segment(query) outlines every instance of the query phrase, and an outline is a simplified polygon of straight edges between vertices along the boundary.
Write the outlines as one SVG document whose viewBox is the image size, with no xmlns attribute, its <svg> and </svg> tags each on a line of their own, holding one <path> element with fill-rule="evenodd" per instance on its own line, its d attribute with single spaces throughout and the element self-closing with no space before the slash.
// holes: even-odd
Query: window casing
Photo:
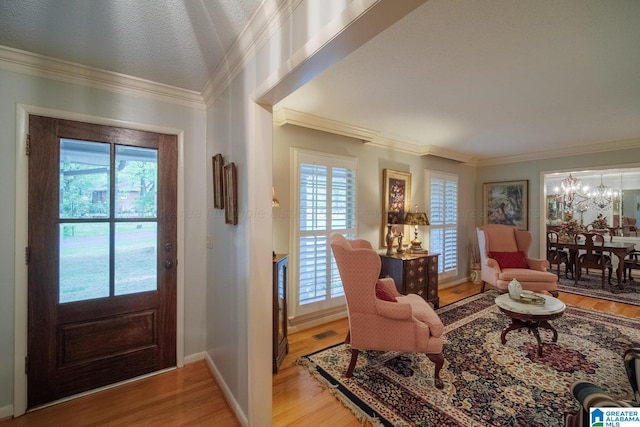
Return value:
<svg viewBox="0 0 640 427">
<path fill-rule="evenodd" d="M 345 304 L 344 292 L 338 270 L 329 245 L 329 237 L 331 233 L 338 232 L 349 238 L 356 237 L 356 177 L 357 163 L 356 159 L 293 149 L 293 200 L 296 207 L 295 217 L 292 223 L 290 286 L 290 301 L 294 303 L 292 309 L 292 317 L 313 313 Z"/>
<path fill-rule="evenodd" d="M 430 214 L 429 218 L 430 226 L 430 252 L 441 254 L 438 258 L 438 272 L 441 279 L 458 275 L 458 244 L 457 239 L 458 217 L 457 213 L 458 195 L 458 179 L 457 175 L 434 172 L 427 172 L 427 178 L 428 200 L 430 200 Z"/>
</svg>

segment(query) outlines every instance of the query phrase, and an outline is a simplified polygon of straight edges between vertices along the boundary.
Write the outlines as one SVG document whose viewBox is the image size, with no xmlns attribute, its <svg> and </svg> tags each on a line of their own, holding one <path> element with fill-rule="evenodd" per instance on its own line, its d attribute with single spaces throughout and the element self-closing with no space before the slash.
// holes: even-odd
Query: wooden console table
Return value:
<svg viewBox="0 0 640 427">
<path fill-rule="evenodd" d="M 380 278 L 389 277 L 393 278 L 399 293 L 406 294 L 413 293 L 421 296 L 435 308 L 439 308 L 438 283 L 438 258 L 439 254 L 423 254 L 401 253 L 403 254 L 380 255 L 382 266 L 380 274 Z"/>
</svg>

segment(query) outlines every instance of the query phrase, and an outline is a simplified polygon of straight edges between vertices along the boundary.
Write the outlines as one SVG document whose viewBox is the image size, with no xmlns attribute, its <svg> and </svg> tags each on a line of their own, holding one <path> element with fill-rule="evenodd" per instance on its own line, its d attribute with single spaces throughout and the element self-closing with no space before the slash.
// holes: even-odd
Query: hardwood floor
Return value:
<svg viewBox="0 0 640 427">
<path fill-rule="evenodd" d="M 211 375 L 204 361 L 198 361 L 177 369 L 118 387 L 102 391 L 76 399 L 38 410 L 8 421 L 0 422 L 0 427 L 45 426 L 169 426 L 240 426 L 225 400 L 219 387 Z"/>
<path fill-rule="evenodd" d="M 16 419 L 0 422 L 0 427 L 45 426 L 132 426 L 136 425 L 153 426 L 176 426 L 180 425 L 201 426 L 239 426 L 239 425 L 203 360 L 178 369 L 119 387 L 97 393 L 30 413 Z M 320 387 L 305 368 L 295 363 L 299 357 L 343 341 L 347 331 L 347 320 L 343 319 L 289 335 L 290 350 L 277 374 L 273 376 L 273 414 L 272 425 L 277 426 L 316 426 L 320 425 L 361 426 L 361 422 L 330 393 Z M 616 303 L 561 292 L 560 297 L 567 304 L 633 317 L 640 317 L 640 307 Z M 440 290 L 440 305 L 445 305 L 479 292 L 481 286 L 468 283 Z M 314 335 L 333 330 L 334 335 L 318 340 Z"/>
</svg>

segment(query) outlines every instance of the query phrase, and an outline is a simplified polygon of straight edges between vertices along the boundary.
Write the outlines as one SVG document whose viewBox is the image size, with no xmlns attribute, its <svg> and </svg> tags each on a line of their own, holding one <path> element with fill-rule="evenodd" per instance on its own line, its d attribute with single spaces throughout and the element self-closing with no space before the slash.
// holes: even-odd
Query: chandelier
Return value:
<svg viewBox="0 0 640 427">
<path fill-rule="evenodd" d="M 556 200 L 563 202 L 566 208 L 570 210 L 574 210 L 574 203 L 582 205 L 589 201 L 588 186 L 582 187 L 580 179 L 574 178 L 570 172 L 569 177 L 565 178 L 561 181 L 560 188 L 556 187 L 555 189 L 556 193 Z"/>
<path fill-rule="evenodd" d="M 554 188 L 556 200 L 563 203 L 565 208 L 570 211 L 576 210 L 582 212 L 592 208 L 602 211 L 610 208 L 615 203 L 619 202 L 622 192 L 612 190 L 609 186 L 604 185 L 602 175 L 600 184 L 591 191 L 587 185 L 583 186 L 580 180 L 576 178 L 570 173 L 568 177 L 562 179 L 560 186 Z"/>
<path fill-rule="evenodd" d="M 614 194 L 611 188 L 604 185 L 602 179 L 602 174 L 601 177 L 601 183 L 594 190 L 591 194 L 590 200 L 592 205 L 598 209 L 603 210 L 607 209 L 611 204 L 614 198 L 618 194 Z"/>
</svg>

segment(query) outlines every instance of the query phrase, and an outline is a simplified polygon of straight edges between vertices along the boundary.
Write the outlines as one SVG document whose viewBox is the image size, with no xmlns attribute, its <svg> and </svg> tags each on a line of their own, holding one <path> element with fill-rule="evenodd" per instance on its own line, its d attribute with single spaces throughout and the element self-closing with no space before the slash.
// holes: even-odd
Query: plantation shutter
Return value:
<svg viewBox="0 0 640 427">
<path fill-rule="evenodd" d="M 355 237 L 356 223 L 356 179 L 355 160 L 305 152 L 296 154 L 297 161 L 298 217 L 295 233 L 297 264 L 297 303 L 294 313 L 314 311 L 339 303 L 344 305 L 344 292 L 337 267 L 333 258 L 329 244 L 330 233 L 338 232 L 350 238 Z"/>
<path fill-rule="evenodd" d="M 457 176 L 431 172 L 429 176 L 430 224 L 430 252 L 441 254 L 438 258 L 438 270 L 439 274 L 446 276 L 457 274 L 457 203 L 458 183 Z"/>
</svg>

